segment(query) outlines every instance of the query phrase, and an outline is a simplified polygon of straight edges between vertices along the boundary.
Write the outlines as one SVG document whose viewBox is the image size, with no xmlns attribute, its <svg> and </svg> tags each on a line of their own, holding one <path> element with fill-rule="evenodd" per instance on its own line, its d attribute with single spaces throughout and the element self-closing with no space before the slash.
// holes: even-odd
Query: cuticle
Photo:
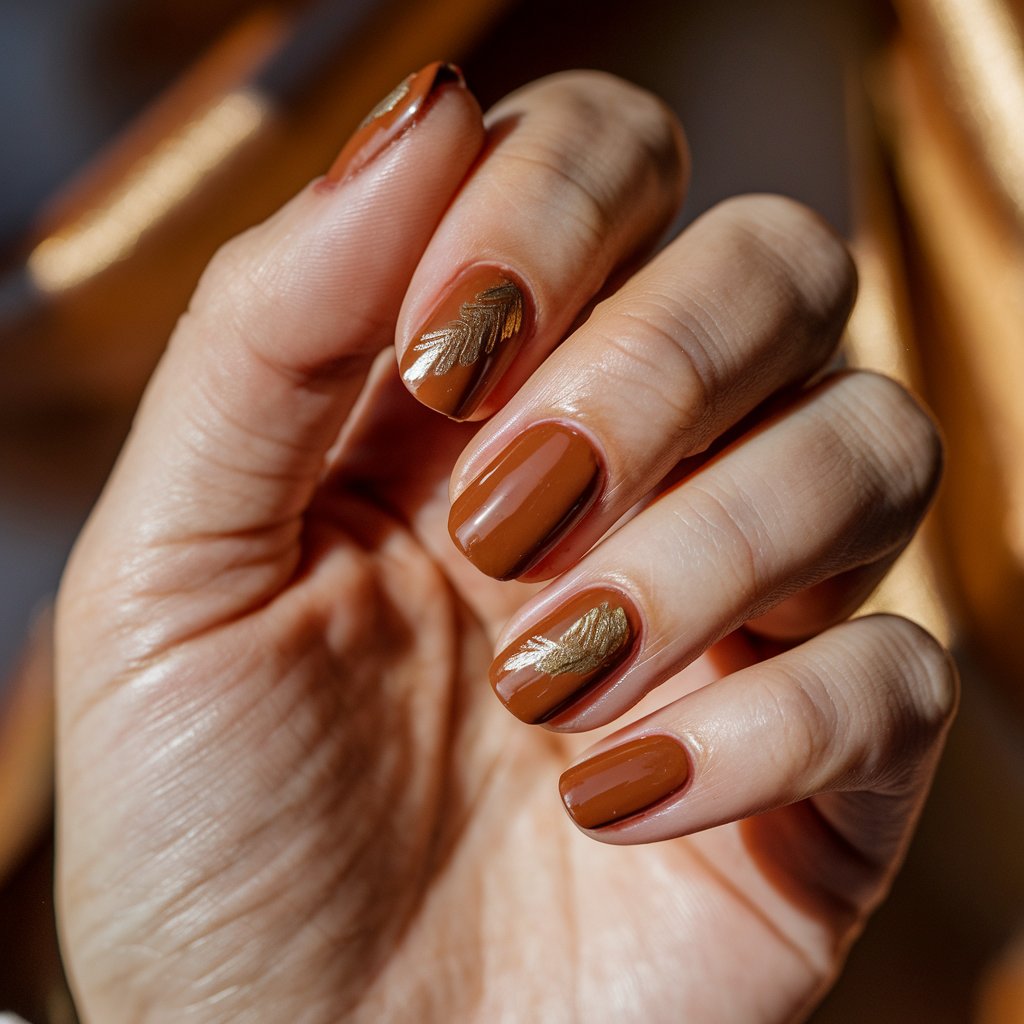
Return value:
<svg viewBox="0 0 1024 1024">
<path fill-rule="evenodd" d="M 519 440 L 536 429 L 549 424 L 565 428 L 584 437 L 595 456 L 598 467 L 598 483 L 594 493 L 589 496 L 586 508 L 565 534 L 557 538 L 553 545 L 523 568 L 517 568 L 515 572 L 501 579 L 504 581 L 518 579 L 552 553 L 590 517 L 600 503 L 605 491 L 608 473 L 603 451 L 589 431 L 581 428 L 574 422 L 555 417 L 548 417 L 531 422 L 522 429 L 509 432 L 510 434 L 484 464 L 470 476 L 466 484 L 451 497 L 452 504 L 458 501 L 462 494 L 486 473 L 491 466 Z"/>
<path fill-rule="evenodd" d="M 511 280 L 523 295 L 525 313 L 526 329 L 522 334 L 524 341 L 533 332 L 538 318 L 537 314 L 538 310 L 534 290 L 519 271 L 515 270 L 500 262 L 486 259 L 465 263 L 450 274 L 443 284 L 437 289 L 435 300 L 430 308 L 430 312 L 422 318 L 421 324 L 429 324 L 439 310 L 445 303 L 449 295 L 463 280 L 479 270 L 492 269 L 499 275 Z"/>
<path fill-rule="evenodd" d="M 632 826 L 639 820 L 645 819 L 649 816 L 662 813 L 688 794 L 694 783 L 696 772 L 695 761 L 690 748 L 681 738 L 656 728 L 652 728 L 630 736 L 621 742 L 622 745 L 642 738 L 658 736 L 666 738 L 681 748 L 687 761 L 687 776 L 682 785 L 653 804 L 638 810 L 632 814 L 606 824 L 599 825 L 583 831 L 604 832 Z M 621 744 L 617 744 L 606 749 L 613 750 Z"/>
<path fill-rule="evenodd" d="M 517 431 L 501 450 L 506 450 L 517 439 L 538 428 L 548 425 L 558 426 L 584 437 L 595 456 L 598 464 L 598 475 L 600 479 L 600 485 L 592 500 L 591 510 L 603 495 L 608 474 L 607 460 L 602 447 L 591 432 L 589 428 L 576 421 L 557 415 L 552 415 L 530 422 L 524 429 Z"/>
</svg>

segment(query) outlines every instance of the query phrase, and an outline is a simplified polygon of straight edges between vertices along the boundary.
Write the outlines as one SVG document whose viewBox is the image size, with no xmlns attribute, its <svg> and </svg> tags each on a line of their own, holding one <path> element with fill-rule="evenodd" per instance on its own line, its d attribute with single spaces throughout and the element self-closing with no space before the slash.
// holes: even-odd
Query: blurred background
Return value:
<svg viewBox="0 0 1024 1024">
<path fill-rule="evenodd" d="M 675 107 L 687 128 L 694 156 L 693 185 L 678 227 L 726 195 L 776 190 L 810 203 L 849 236 L 863 284 L 845 346 L 848 361 L 893 373 L 922 395 L 938 415 L 949 445 L 948 478 L 926 529 L 870 604 L 914 617 L 955 647 L 964 677 L 963 708 L 906 868 L 852 956 L 838 987 L 812 1019 L 816 1022 L 1024 1023 L 1024 323 L 1024 2 L 1020 0 L 688 0 L 559 0 L 4 0 L 0 11 L 0 328 L 0 1004 L 37 1024 L 70 1024 L 76 1017 L 61 976 L 52 909 L 52 711 L 49 607 L 68 551 L 110 468 L 148 375 L 206 260 L 221 241 L 263 217 L 328 163 L 363 114 L 406 73 L 439 56 L 458 61 L 484 106 L 533 77 L 570 67 L 602 67 L 651 88 Z"/>
</svg>

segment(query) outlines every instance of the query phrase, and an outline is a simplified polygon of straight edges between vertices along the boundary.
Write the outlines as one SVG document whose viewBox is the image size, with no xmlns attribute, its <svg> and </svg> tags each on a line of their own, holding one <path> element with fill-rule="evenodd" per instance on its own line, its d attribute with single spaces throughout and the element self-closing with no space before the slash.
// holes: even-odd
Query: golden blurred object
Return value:
<svg viewBox="0 0 1024 1024">
<path fill-rule="evenodd" d="M 56 292 L 80 285 L 130 254 L 148 230 L 154 230 L 197 188 L 209 185 L 205 179 L 259 129 L 267 115 L 259 98 L 236 92 L 239 83 L 250 79 L 281 45 L 289 26 L 282 13 L 262 5 L 241 19 L 124 131 L 107 149 L 51 202 L 36 228 L 42 237 L 26 260 L 31 281 L 43 292 Z"/>
<path fill-rule="evenodd" d="M 1024 942 L 1018 942 L 989 970 L 983 980 L 974 1024 L 1020 1024 L 1024 1019 Z"/>
<path fill-rule="evenodd" d="M 48 610 L 38 616 L 22 656 L 11 678 L 5 684 L 6 696 L 0 707 L 0 880 L 4 879 L 40 836 L 51 815 L 53 781 L 54 707 L 52 661 L 52 612 Z"/>
<path fill-rule="evenodd" d="M 150 108 L 45 214 L 21 274 L 7 280 L 6 306 L 20 303 L 21 315 L 10 316 L 0 353 L 0 400 L 8 411 L 52 405 L 131 411 L 205 263 L 222 242 L 269 215 L 303 184 L 324 171 L 344 140 L 369 109 L 411 70 L 439 56 L 459 58 L 505 6 L 506 0 L 437 0 L 428 6 L 411 0 L 323 0 L 295 15 L 267 5 L 248 14 Z"/>
<path fill-rule="evenodd" d="M 875 124 L 863 104 L 859 83 L 851 91 L 851 119 L 855 127 L 851 140 L 854 222 L 852 249 L 858 268 L 859 283 L 858 296 L 844 339 L 844 351 L 849 365 L 889 375 L 920 395 L 925 391 L 914 328 L 905 268 L 905 257 L 899 232 L 897 202 Z M 954 641 L 953 616 L 941 581 L 942 547 L 933 515 L 861 609 L 861 615 L 883 612 L 900 614 L 920 624 L 949 647 Z"/>
<path fill-rule="evenodd" d="M 863 610 L 895 611 L 922 623 L 957 651 L 964 676 L 963 705 L 899 895 L 881 915 L 891 932 L 871 931 L 859 955 L 876 958 L 864 974 L 849 973 L 842 1021 L 873 1018 L 881 995 L 880 1018 L 1008 1024 L 1024 1022 L 1024 959 L 1017 952 L 985 967 L 1007 933 L 1024 921 L 1020 868 L 1022 852 L 1020 730 L 1024 717 L 1024 642 L 1018 622 L 1024 601 L 1024 426 L 1024 238 L 1014 182 L 1000 171 L 1000 161 L 1024 142 L 1024 68 L 1015 57 L 981 59 L 986 50 L 1020 54 L 1020 24 L 1005 4 L 897 0 L 901 18 L 867 69 L 867 88 L 851 89 L 853 132 L 851 172 L 856 210 L 854 244 L 862 284 L 846 344 L 850 364 L 880 370 L 902 381 L 931 405 L 947 441 L 947 470 L 936 510 Z M 886 980 L 894 968 L 920 980 Z M 935 945 L 924 936 L 933 930 L 944 937 Z M 1015 79 L 1004 89 L 996 83 L 1002 74 Z"/>
<path fill-rule="evenodd" d="M 27 261 L 32 282 L 43 292 L 57 292 L 79 285 L 130 254 L 146 231 L 154 229 L 214 170 L 260 130 L 269 113 L 260 96 L 239 90 L 216 100 L 179 131 L 160 143 L 99 206 L 43 240 L 33 249 Z"/>
<path fill-rule="evenodd" d="M 926 56 L 944 107 L 951 111 L 965 139 L 978 156 L 977 168 L 988 178 L 988 185 L 999 193 L 1024 230 L 1024 41 L 1020 5 L 1003 0 L 896 0 L 910 45 Z"/>
<path fill-rule="evenodd" d="M 903 204 L 909 287 L 928 398 L 937 412 L 947 438 L 948 470 L 939 515 L 952 586 L 961 599 L 960 614 L 972 645 L 1020 711 L 1024 712 L 1024 637 L 1019 627 L 1020 608 L 1024 607 L 1024 406 L 1019 397 L 1024 371 L 1024 239 L 967 148 L 922 56 L 901 42 L 892 47 L 875 92 Z"/>
</svg>

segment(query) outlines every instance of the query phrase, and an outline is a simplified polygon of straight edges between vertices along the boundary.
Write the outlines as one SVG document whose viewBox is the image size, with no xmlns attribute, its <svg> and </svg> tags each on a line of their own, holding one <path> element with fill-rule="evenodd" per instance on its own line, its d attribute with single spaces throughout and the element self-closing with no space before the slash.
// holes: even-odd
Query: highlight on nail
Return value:
<svg viewBox="0 0 1024 1024">
<path fill-rule="evenodd" d="M 529 724 L 543 723 L 560 714 L 608 679 L 636 649 L 639 632 L 639 617 L 629 600 L 615 590 L 600 589 L 583 592 L 558 607 L 509 644 L 495 659 L 490 670 L 490 680 L 495 692 L 511 713 Z"/>
<path fill-rule="evenodd" d="M 544 422 L 533 426 L 515 438 L 465 490 L 454 502 L 449 518 L 449 532 L 458 549 L 481 571 L 497 579 L 511 579 L 521 575 L 537 564 L 576 526 L 597 500 L 603 484 L 603 467 L 590 440 L 580 431 L 560 422 Z"/>
<path fill-rule="evenodd" d="M 523 287 L 507 271 L 488 266 L 475 266 L 457 278 L 417 334 L 400 362 L 400 373 L 406 384 L 421 402 L 453 419 L 466 419 L 477 409 L 498 382 L 522 344 L 531 325 Z"/>
<path fill-rule="evenodd" d="M 323 180 L 328 184 L 337 184 L 359 171 L 399 137 L 428 110 L 432 101 L 444 86 L 453 85 L 461 88 L 465 87 L 465 81 L 459 68 L 453 64 L 439 61 L 430 64 L 403 80 L 369 112 L 337 157 Z"/>
<path fill-rule="evenodd" d="M 681 791 L 690 779 L 690 763 L 685 749 L 679 741 L 663 734 L 648 734 L 596 754 L 565 772 L 559 781 L 559 790 L 566 809 L 577 825 L 585 829 L 599 829 L 652 810 Z"/>
<path fill-rule="evenodd" d="M 534 635 L 527 640 L 522 651 L 508 659 L 502 667 L 506 670 L 529 667 L 550 676 L 568 673 L 584 673 L 604 664 L 608 657 L 620 648 L 628 638 L 629 628 L 625 613 L 621 607 L 611 609 L 606 602 L 587 612 L 572 624 L 568 630 L 556 639 L 550 639 L 541 635 Z"/>
</svg>

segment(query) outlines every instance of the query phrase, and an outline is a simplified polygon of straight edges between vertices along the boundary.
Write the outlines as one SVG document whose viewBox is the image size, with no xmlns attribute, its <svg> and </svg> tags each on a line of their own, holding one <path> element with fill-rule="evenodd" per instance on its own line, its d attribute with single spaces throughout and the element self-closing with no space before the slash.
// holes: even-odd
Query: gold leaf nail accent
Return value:
<svg viewBox="0 0 1024 1024">
<path fill-rule="evenodd" d="M 412 351 L 423 353 L 405 373 L 406 380 L 412 382 L 420 381 L 433 372 L 437 377 L 446 374 L 456 365 L 469 366 L 476 362 L 482 354 L 490 354 L 497 345 L 513 336 L 521 328 L 523 316 L 523 299 L 519 288 L 511 281 L 479 292 L 472 301 L 461 304 L 459 317 L 438 330 L 423 334 Z"/>
<path fill-rule="evenodd" d="M 382 100 L 375 106 L 359 125 L 357 130 L 364 128 L 373 121 L 392 111 L 409 93 L 413 76 L 409 76 L 397 86 Z"/>
<path fill-rule="evenodd" d="M 591 610 L 577 620 L 556 641 L 539 635 L 527 639 L 522 651 L 505 661 L 502 670 L 513 671 L 530 667 L 551 676 L 567 673 L 582 674 L 600 667 L 627 642 L 630 631 L 628 620 L 623 607 L 610 608 L 607 602 Z"/>
</svg>

